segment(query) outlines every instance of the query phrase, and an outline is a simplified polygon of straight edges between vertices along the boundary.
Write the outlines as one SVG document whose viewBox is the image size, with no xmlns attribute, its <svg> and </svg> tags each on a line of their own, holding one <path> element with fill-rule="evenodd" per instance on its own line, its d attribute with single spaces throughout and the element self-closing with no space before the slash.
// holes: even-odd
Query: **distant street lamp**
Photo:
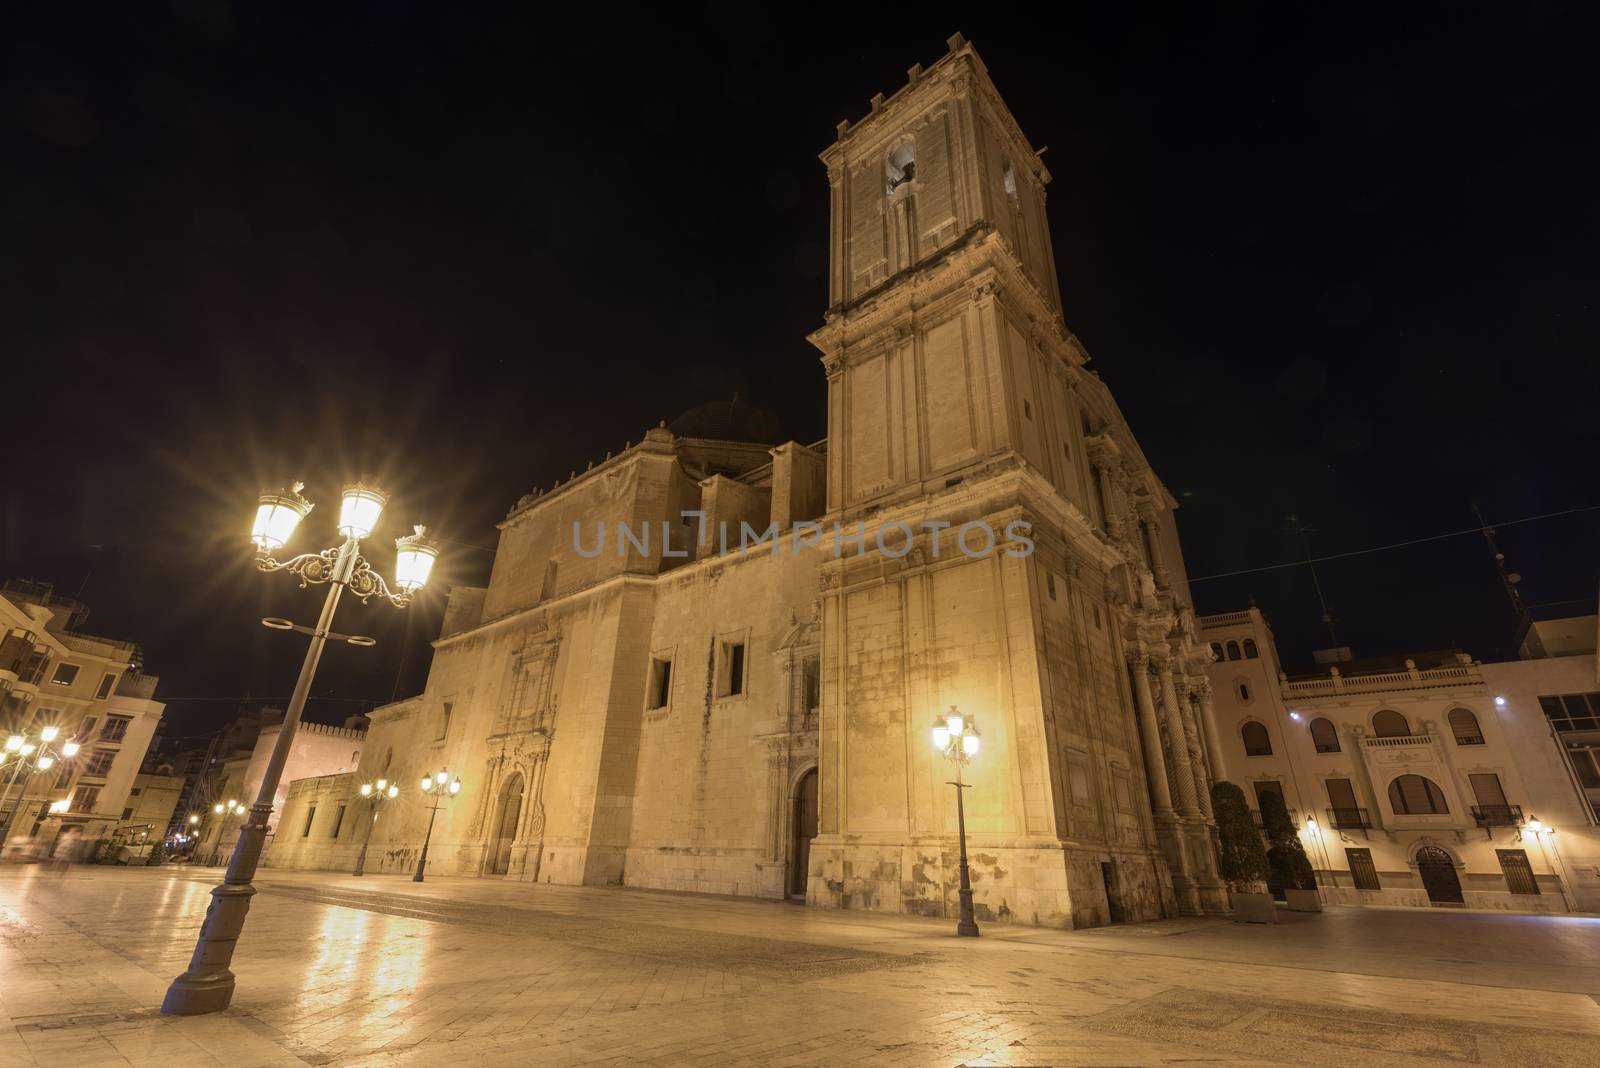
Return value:
<svg viewBox="0 0 1600 1068">
<path fill-rule="evenodd" d="M 353 874 L 355 876 L 363 876 L 368 845 L 372 831 L 378 819 L 381 803 L 395 799 L 399 792 L 398 786 L 381 777 L 374 783 L 363 783 L 360 788 L 360 795 L 370 800 L 372 807 L 372 814 L 366 829 Z"/>
<path fill-rule="evenodd" d="M 60 735 L 59 726 L 49 725 L 41 728 L 35 733 L 13 733 L 7 737 L 0 751 L 0 771 L 10 770 L 4 789 L 0 794 L 0 849 L 3 849 L 6 839 L 25 798 L 28 783 L 35 775 L 52 769 L 59 759 L 73 759 L 80 751 L 79 743 L 70 739 L 62 743 L 59 752 L 53 747 Z M 15 804 L 9 804 L 12 791 L 20 781 L 21 785 Z"/>
<path fill-rule="evenodd" d="M 241 819 L 248 815 L 248 809 L 243 803 L 231 798 L 213 805 L 212 812 L 217 818 L 215 822 L 215 833 L 207 859 L 209 864 L 214 866 L 219 862 L 225 833 L 234 819 Z M 197 817 L 191 817 L 191 821 L 195 821 Z"/>
<path fill-rule="evenodd" d="M 420 783 L 420 789 L 432 797 L 430 817 L 416 872 L 413 877 L 414 882 L 424 882 L 424 873 L 433 826 L 437 812 L 442 804 L 454 798 L 461 790 L 461 782 L 459 777 L 452 779 L 446 770 L 442 769 L 432 776 L 424 776 Z"/>
<path fill-rule="evenodd" d="M 256 546 L 255 566 L 262 572 L 286 571 L 297 578 L 301 587 L 325 583 L 330 586 L 316 627 L 309 629 L 276 619 L 267 625 L 309 634 L 310 644 L 255 802 L 241 832 L 223 884 L 215 888 L 189 968 L 172 982 L 161 1010 L 165 1013 L 190 1015 L 220 1011 L 229 1005 L 236 983 L 229 966 L 255 890 L 251 884 L 265 844 L 274 800 L 324 645 L 329 637 L 359 645 L 373 645 L 372 639 L 336 634 L 330 629 L 341 594 L 346 589 L 365 604 L 374 595 L 403 609 L 427 580 L 439 551 L 419 525 L 414 534 L 396 539 L 395 593 L 361 554 L 361 541 L 373 532 L 388 496 L 367 482 L 359 482 L 343 488 L 338 529 L 344 540 L 339 546 L 278 562 L 270 553 L 284 546 L 314 505 L 300 494 L 304 483 L 294 483 L 287 493 L 264 495 L 259 501 L 251 537 Z"/>
<path fill-rule="evenodd" d="M 959 855 L 959 885 L 960 915 L 956 932 L 962 936 L 979 936 L 979 930 L 975 921 L 968 863 L 964 818 L 963 790 L 971 786 L 962 782 L 962 768 L 980 751 L 980 738 L 975 726 L 969 717 L 964 717 L 953 704 L 947 714 L 936 718 L 932 731 L 933 747 L 955 764 L 957 779 L 948 783 L 955 787 L 958 805 Z"/>
</svg>

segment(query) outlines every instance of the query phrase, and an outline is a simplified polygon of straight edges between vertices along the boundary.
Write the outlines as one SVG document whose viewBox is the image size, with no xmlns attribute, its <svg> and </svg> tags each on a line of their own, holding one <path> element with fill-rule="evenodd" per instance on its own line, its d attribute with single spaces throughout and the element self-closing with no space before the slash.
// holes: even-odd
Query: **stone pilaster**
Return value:
<svg viewBox="0 0 1600 1068">
<path fill-rule="evenodd" d="M 1197 694 L 1200 716 L 1211 774 L 1214 781 L 1227 780 L 1227 772 L 1222 744 L 1217 726 L 1212 700 L 1212 689 L 1208 679 L 1201 678 L 1197 687 Z"/>
</svg>

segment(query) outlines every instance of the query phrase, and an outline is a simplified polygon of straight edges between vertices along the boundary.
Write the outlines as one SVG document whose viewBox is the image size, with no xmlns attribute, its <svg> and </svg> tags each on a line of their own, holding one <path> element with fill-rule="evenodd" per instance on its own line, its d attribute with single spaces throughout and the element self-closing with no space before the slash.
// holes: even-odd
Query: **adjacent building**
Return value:
<svg viewBox="0 0 1600 1068">
<path fill-rule="evenodd" d="M 1336 660 L 1305 672 L 1284 670 L 1268 622 L 1255 608 L 1201 619 L 1202 632 L 1214 659 L 1208 670 L 1227 766 L 1253 803 L 1269 792 L 1281 795 L 1297 824 L 1327 901 L 1357 904 L 1450 905 L 1528 912 L 1600 911 L 1600 770 L 1594 761 L 1600 736 L 1600 684 L 1596 677 L 1595 617 L 1535 624 L 1535 643 L 1523 642 L 1524 660 L 1482 664 L 1462 651 L 1446 650 L 1364 660 Z"/>
<path fill-rule="evenodd" d="M 27 775 L 11 786 L 6 813 L 10 818 L 6 848 L 57 848 L 60 839 L 96 840 L 113 836 L 165 706 L 154 698 L 158 678 L 142 673 L 137 647 L 132 642 L 92 635 L 83 630 L 89 608 L 76 600 L 56 595 L 49 585 L 12 580 L 0 589 L 0 612 L 7 626 L 4 655 L 0 655 L 0 686 L 4 688 L 2 730 L 22 733 L 48 725 L 59 727 L 62 740 L 73 740 L 81 747 L 75 757 L 61 760 L 47 772 Z"/>
<path fill-rule="evenodd" d="M 929 741 L 934 718 L 955 708 L 981 731 L 981 752 L 962 772 L 978 919 L 1065 927 L 1225 911 L 1208 789 L 1223 767 L 1170 496 L 1064 318 L 1044 208 L 1050 173 L 1011 115 L 975 50 L 957 34 L 944 56 L 850 124 L 823 154 L 830 207 L 828 301 L 814 343 L 828 388 L 825 441 L 765 441 L 706 415 L 655 428 L 552 489 L 526 494 L 505 517 L 488 587 L 452 591 L 424 693 L 376 710 L 357 771 L 294 782 L 269 864 L 345 867 L 370 829 L 369 872 L 412 868 L 433 813 L 419 779 L 446 767 L 465 787 L 436 814 L 430 855 L 435 871 L 564 884 L 613 884 L 802 899 L 816 906 L 947 916 L 957 910 L 957 816 L 951 766 Z M 382 777 L 402 787 L 374 828 L 363 786 Z"/>
</svg>

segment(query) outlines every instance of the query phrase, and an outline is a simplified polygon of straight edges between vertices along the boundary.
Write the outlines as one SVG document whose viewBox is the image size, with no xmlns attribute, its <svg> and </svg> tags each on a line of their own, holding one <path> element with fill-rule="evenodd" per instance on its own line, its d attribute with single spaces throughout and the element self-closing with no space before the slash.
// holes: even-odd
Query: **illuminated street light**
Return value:
<svg viewBox="0 0 1600 1068">
<path fill-rule="evenodd" d="M 366 830 L 358 856 L 356 866 L 352 874 L 356 876 L 364 876 L 364 869 L 370 837 L 378 818 L 382 802 L 393 800 L 398 796 L 399 788 L 385 778 L 380 778 L 374 782 L 363 783 L 359 789 L 360 796 L 372 801 L 372 814 Z"/>
<path fill-rule="evenodd" d="M 163 1013 L 189 1015 L 215 1012 L 229 1007 L 236 981 L 229 967 L 255 891 L 252 882 L 264 848 L 274 801 L 325 643 L 329 637 L 359 645 L 373 645 L 371 639 L 334 634 L 331 629 L 339 601 L 345 589 L 364 603 L 376 596 L 404 609 L 427 579 L 433 556 L 424 568 L 419 564 L 424 532 L 419 528 L 396 576 L 395 593 L 361 553 L 361 540 L 372 534 L 387 503 L 387 495 L 365 480 L 344 487 L 337 526 L 344 540 L 337 547 L 301 554 L 280 563 L 271 553 L 285 545 L 314 505 L 300 494 L 303 483 L 294 483 L 287 493 L 271 493 L 260 497 L 250 537 L 257 549 L 255 563 L 260 572 L 286 571 L 301 585 L 329 584 L 318 623 L 311 630 L 283 621 L 282 629 L 296 630 L 311 636 L 304 661 L 262 780 L 260 790 L 239 835 L 223 884 L 212 890 L 213 904 L 207 911 L 190 965 L 170 986 L 162 1007 Z M 397 542 L 397 563 L 402 548 Z"/>
<path fill-rule="evenodd" d="M 457 796 L 463 786 L 458 776 L 452 780 L 447 770 L 442 769 L 431 776 L 424 776 L 420 783 L 420 789 L 433 798 L 429 821 L 413 882 L 424 882 L 424 874 L 434 821 L 440 805 Z"/>
<path fill-rule="evenodd" d="M 63 742 L 58 752 L 52 745 L 60 737 L 60 728 L 56 725 L 47 725 L 39 728 L 37 735 L 31 737 L 26 733 L 9 734 L 0 755 L 0 770 L 9 770 L 4 787 L 0 792 L 0 849 L 2 849 L 19 812 L 23 807 L 28 785 L 34 776 L 54 768 L 59 759 L 71 759 L 79 750 L 78 743 L 71 741 Z M 21 783 L 15 803 L 10 803 L 11 792 Z"/>
<path fill-rule="evenodd" d="M 962 767 L 978 754 L 981 744 L 977 728 L 952 705 L 948 713 L 935 719 L 931 734 L 934 748 L 955 765 L 957 778 L 950 783 L 956 790 L 958 810 L 959 860 L 959 886 L 960 914 L 956 932 L 962 936 L 979 936 L 979 931 L 974 918 L 965 831 L 963 790 L 971 787 L 962 781 Z"/>
</svg>

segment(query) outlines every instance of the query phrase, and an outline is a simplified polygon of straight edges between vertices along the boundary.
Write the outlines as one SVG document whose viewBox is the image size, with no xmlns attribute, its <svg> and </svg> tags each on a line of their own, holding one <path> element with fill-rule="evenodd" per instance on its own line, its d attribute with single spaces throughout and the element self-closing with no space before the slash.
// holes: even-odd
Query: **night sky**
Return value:
<svg viewBox="0 0 1600 1068">
<path fill-rule="evenodd" d="M 840 118 L 858 119 L 959 29 L 977 44 L 1001 92 L 1054 175 L 1048 205 L 1067 316 L 1173 494 L 1192 577 L 1263 567 L 1305 555 L 1285 517 L 1297 514 L 1324 555 L 1469 529 L 1475 500 L 1493 522 L 1600 505 L 1595 483 L 1600 197 L 1591 32 L 1574 5 L 1162 8 L 1058 5 L 1045 23 L 1017 5 L 856 5 L 765 14 L 740 3 L 645 12 L 592 4 L 578 23 L 523 5 L 245 5 L 189 0 L 160 5 L 37 5 L 10 10 L 0 40 L 0 357 L 5 388 L 2 576 L 39 579 L 92 604 L 87 630 L 138 641 L 177 730 L 204 730 L 249 698 L 287 697 L 304 641 L 260 627 L 263 614 L 313 620 L 321 595 L 251 570 L 246 534 L 258 492 L 299 475 L 320 505 L 294 547 L 330 545 L 338 484 L 361 471 L 377 471 L 395 495 L 383 532 L 427 520 L 448 540 L 435 585 L 410 612 L 346 603 L 337 626 L 380 638 L 376 649 L 331 648 L 308 715 L 325 721 L 421 688 L 447 584 L 486 580 L 497 521 L 516 500 L 704 401 L 738 397 L 775 413 L 787 438 L 823 436 L 825 378 L 805 337 L 824 312 L 827 195 L 820 153 Z M 1330 561 L 1318 569 L 1345 643 L 1368 655 L 1458 645 L 1483 658 L 1511 656 L 1511 612 L 1477 534 Z M 1502 528 L 1528 602 L 1593 610 L 1600 510 Z M 1262 605 L 1291 664 L 1328 640 L 1303 566 L 1195 583 L 1201 612 Z"/>
</svg>

